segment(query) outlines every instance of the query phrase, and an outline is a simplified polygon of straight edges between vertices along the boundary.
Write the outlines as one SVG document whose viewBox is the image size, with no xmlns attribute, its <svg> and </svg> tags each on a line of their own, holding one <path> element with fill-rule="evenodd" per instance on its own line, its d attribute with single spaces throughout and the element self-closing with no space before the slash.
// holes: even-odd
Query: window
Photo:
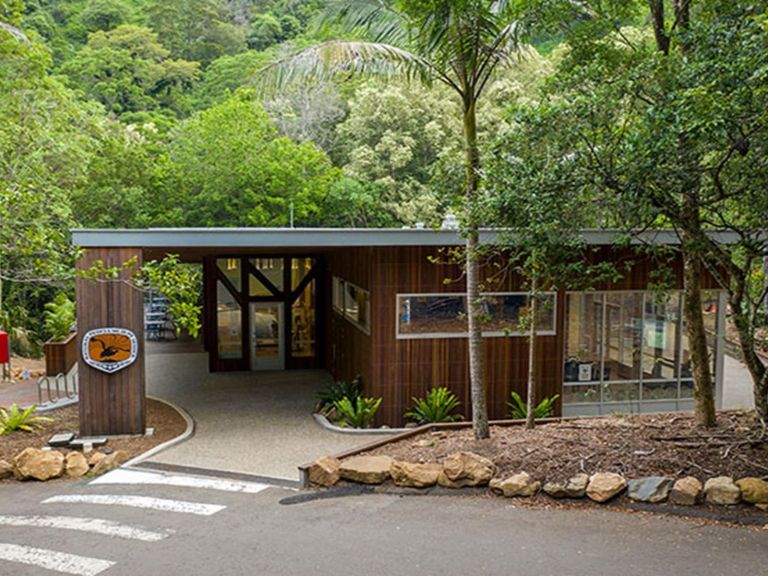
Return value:
<svg viewBox="0 0 768 576">
<path fill-rule="evenodd" d="M 468 336 L 466 294 L 397 294 L 398 321 L 397 326 L 397 339 L 432 338 L 463 338 Z M 512 336 L 521 336 L 527 333 L 522 322 L 528 312 L 529 295 L 525 293 L 486 293 L 481 295 L 481 304 L 483 308 L 483 335 L 487 337 Z M 547 292 L 539 295 L 537 330 L 540 335 L 553 335 L 556 331 L 556 293 Z"/>
<path fill-rule="evenodd" d="M 217 283 L 217 323 L 218 357 L 222 359 L 242 359 L 242 343 L 241 339 L 242 317 L 241 307 L 235 298 L 220 279 Z"/>
<path fill-rule="evenodd" d="M 334 275 L 332 281 L 332 303 L 334 311 L 345 318 L 365 332 L 366 334 L 370 334 L 370 295 L 369 291 L 363 289 Z"/>
<path fill-rule="evenodd" d="M 679 290 L 662 293 L 635 291 L 631 292 L 599 292 L 569 293 L 566 298 L 566 319 L 564 382 L 563 391 L 564 415 L 582 415 L 608 413 L 615 410 L 626 412 L 689 409 L 692 387 L 689 348 L 682 317 L 683 295 Z M 718 327 L 718 292 L 706 292 L 703 296 L 703 306 L 710 354 L 714 363 Z"/>
</svg>

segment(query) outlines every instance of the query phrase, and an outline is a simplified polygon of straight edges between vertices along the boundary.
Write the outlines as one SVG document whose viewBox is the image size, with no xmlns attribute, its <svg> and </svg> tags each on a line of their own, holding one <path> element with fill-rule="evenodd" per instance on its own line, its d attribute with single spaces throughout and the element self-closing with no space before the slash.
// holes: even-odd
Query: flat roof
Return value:
<svg viewBox="0 0 768 576">
<path fill-rule="evenodd" d="M 72 245 L 86 248 L 93 247 L 174 248 L 178 247 L 211 248 L 341 247 L 386 246 L 447 246 L 463 244 L 465 240 L 457 230 L 443 229 L 399 228 L 149 228 L 145 229 L 72 229 Z M 673 229 L 643 231 L 631 241 L 635 244 L 646 243 L 664 245 L 679 244 L 679 237 Z M 586 229 L 581 232 L 586 243 L 592 245 L 606 245 L 612 243 L 623 231 Z M 480 241 L 484 243 L 494 242 L 503 231 L 496 229 L 483 229 L 480 233 Z M 735 234 L 727 232 L 713 232 L 721 242 L 733 242 L 738 239 Z"/>
</svg>

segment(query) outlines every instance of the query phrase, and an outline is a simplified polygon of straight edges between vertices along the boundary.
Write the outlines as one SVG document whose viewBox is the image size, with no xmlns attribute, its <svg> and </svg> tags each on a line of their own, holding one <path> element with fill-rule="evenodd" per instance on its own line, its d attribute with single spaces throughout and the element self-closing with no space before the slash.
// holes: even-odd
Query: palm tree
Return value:
<svg viewBox="0 0 768 576">
<path fill-rule="evenodd" d="M 4 22 L 0 21 L 0 30 L 8 33 L 18 40 L 22 41 L 28 44 L 29 42 L 26 36 L 22 31 L 15 27 L 11 25 Z"/>
<path fill-rule="evenodd" d="M 447 86 L 458 96 L 463 116 L 465 159 L 465 206 L 464 225 L 466 238 L 465 265 L 468 307 L 470 384 L 474 433 L 477 439 L 489 437 L 480 318 L 482 313 L 479 289 L 479 224 L 476 203 L 480 181 L 480 158 L 476 109 L 486 87 L 498 68 L 512 58 L 519 48 L 518 26 L 509 0 L 434 0 L 430 2 L 413 1 L 363 0 L 352 2 L 331 0 L 321 21 L 331 23 L 352 36 L 364 34 L 368 41 L 338 40 L 324 42 L 277 62 L 260 73 L 258 81 L 274 89 L 294 80 L 324 80 L 363 75 L 397 76 L 430 84 L 437 82 Z"/>
</svg>

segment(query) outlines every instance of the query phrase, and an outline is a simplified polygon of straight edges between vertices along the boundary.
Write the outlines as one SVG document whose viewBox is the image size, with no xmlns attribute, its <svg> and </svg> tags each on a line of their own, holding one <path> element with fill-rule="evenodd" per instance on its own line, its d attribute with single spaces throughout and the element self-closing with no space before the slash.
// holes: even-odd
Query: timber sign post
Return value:
<svg viewBox="0 0 768 576">
<path fill-rule="evenodd" d="M 82 355 L 86 364 L 100 371 L 110 374 L 120 371 L 130 365 L 136 360 L 138 353 L 138 341 L 136 336 L 132 331 L 122 328 L 99 328 L 87 332 L 82 338 Z"/>
</svg>

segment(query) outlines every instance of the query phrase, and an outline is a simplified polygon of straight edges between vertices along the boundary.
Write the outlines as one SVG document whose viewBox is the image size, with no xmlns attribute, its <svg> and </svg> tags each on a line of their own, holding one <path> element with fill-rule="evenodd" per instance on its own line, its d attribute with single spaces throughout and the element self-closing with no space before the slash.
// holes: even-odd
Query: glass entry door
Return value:
<svg viewBox="0 0 768 576">
<path fill-rule="evenodd" d="M 254 302 L 250 303 L 251 366 L 252 370 L 283 370 L 285 366 L 284 339 L 282 334 L 284 323 L 284 304 L 272 302 Z"/>
</svg>

